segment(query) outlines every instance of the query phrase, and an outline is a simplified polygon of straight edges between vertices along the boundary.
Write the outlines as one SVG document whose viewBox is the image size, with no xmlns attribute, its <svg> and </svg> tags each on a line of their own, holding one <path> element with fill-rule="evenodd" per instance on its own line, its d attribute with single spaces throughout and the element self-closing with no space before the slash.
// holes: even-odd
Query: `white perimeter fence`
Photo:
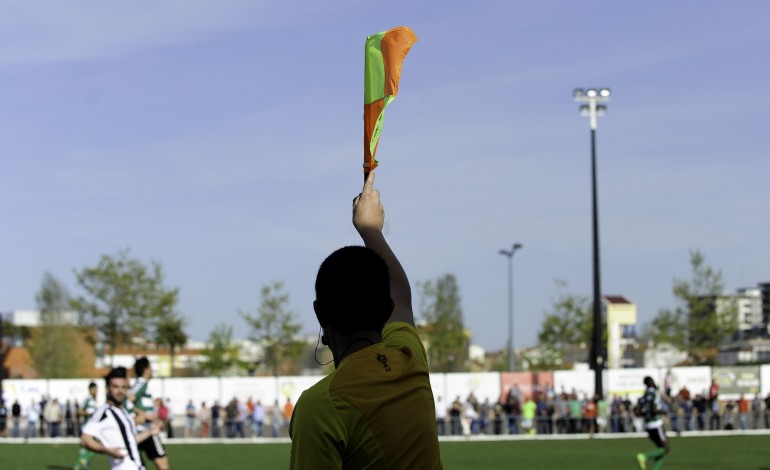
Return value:
<svg viewBox="0 0 770 470">
<path fill-rule="evenodd" d="M 263 405 L 270 406 L 277 400 L 281 406 L 288 399 L 295 403 L 302 392 L 320 380 L 323 376 L 287 376 L 283 377 L 163 378 L 155 378 L 150 381 L 149 389 L 153 396 L 167 399 L 175 416 L 181 416 L 189 399 L 199 408 L 201 401 L 210 406 L 215 400 L 224 405 L 232 399 L 261 401 Z M 515 383 L 525 396 L 536 390 L 573 391 L 590 396 L 594 395 L 594 372 L 589 370 L 571 371 L 495 373 L 434 373 L 429 375 L 435 397 L 450 402 L 457 396 L 464 400 L 471 392 L 480 401 L 497 402 Z M 686 386 L 693 395 L 707 392 L 712 380 L 720 384 L 720 399 L 736 399 L 742 394 L 751 399 L 758 393 L 764 398 L 770 391 L 770 365 L 756 366 L 710 367 L 671 367 L 672 388 L 675 392 Z M 99 386 L 98 399 L 103 401 L 105 394 L 104 380 L 100 378 L 88 379 L 7 379 L 3 381 L 3 393 L 8 409 L 15 399 L 23 406 L 39 401 L 43 395 L 58 399 L 62 404 L 68 400 L 80 403 L 87 394 L 87 386 L 92 380 Z M 606 396 L 626 396 L 634 400 L 643 393 L 643 378 L 651 375 L 662 388 L 664 377 L 669 369 L 637 369 L 613 369 L 602 372 Z"/>
</svg>

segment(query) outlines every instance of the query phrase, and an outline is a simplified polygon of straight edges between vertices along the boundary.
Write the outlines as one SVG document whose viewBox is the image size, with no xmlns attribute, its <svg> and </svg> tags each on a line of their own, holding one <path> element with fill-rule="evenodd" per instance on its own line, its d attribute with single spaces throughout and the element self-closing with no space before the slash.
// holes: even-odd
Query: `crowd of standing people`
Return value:
<svg viewBox="0 0 770 470">
<path fill-rule="evenodd" d="M 557 393 L 551 389 L 537 390 L 525 395 L 515 383 L 498 401 L 478 400 L 473 393 L 464 398 L 457 396 L 451 403 L 436 395 L 437 430 L 439 435 L 512 434 L 565 434 L 606 432 L 617 433 L 643 431 L 643 421 L 633 413 L 634 404 L 628 396 L 615 395 L 608 399 L 600 396 L 591 396 L 574 390 Z M 693 394 L 684 386 L 674 393 L 669 387 L 661 391 L 661 413 L 667 428 L 674 432 L 745 429 L 770 429 L 770 394 L 762 399 L 758 393 L 750 398 L 742 395 L 736 400 L 720 399 L 718 385 L 713 382 L 708 391 Z"/>
<path fill-rule="evenodd" d="M 524 395 L 515 384 L 499 401 L 477 400 L 473 393 L 464 398 L 458 396 L 450 403 L 436 395 L 437 430 L 439 435 L 508 434 L 536 433 L 541 434 L 563 434 L 606 432 L 617 433 L 642 431 L 641 423 L 633 414 L 633 404 L 628 396 L 614 396 L 607 400 L 575 391 L 555 393 L 548 389 Z M 182 413 L 176 413 L 168 399 L 157 397 L 153 400 L 166 438 L 184 437 L 190 438 L 286 437 L 293 410 L 291 398 L 266 405 L 259 400 L 232 398 L 228 403 L 202 402 L 197 405 L 190 400 Z M 718 385 L 713 383 L 708 390 L 693 394 L 686 386 L 673 393 L 669 387 L 661 391 L 661 410 L 668 429 L 674 432 L 745 429 L 770 429 L 770 393 L 765 398 L 757 394 L 751 397 L 741 396 L 735 400 L 720 399 Z M 73 400 L 61 400 L 43 395 L 39 401 L 32 401 L 25 406 L 15 399 L 10 406 L 0 405 L 0 437 L 36 438 L 41 437 L 79 437 L 89 398 L 82 404 Z"/>
<path fill-rule="evenodd" d="M 82 414 L 80 405 L 76 402 L 69 400 L 61 402 L 56 398 L 52 399 L 44 395 L 39 401 L 31 400 L 27 405 L 22 405 L 18 400 L 14 400 L 9 407 L 0 403 L 0 437 L 22 437 L 26 438 L 45 437 L 74 437 L 79 435 L 81 422 L 79 420 Z"/>
<path fill-rule="evenodd" d="M 291 399 L 287 398 L 282 405 L 277 399 L 269 406 L 263 405 L 261 401 L 249 398 L 244 402 L 235 397 L 225 404 L 221 404 L 215 400 L 210 407 L 203 401 L 197 409 L 192 400 L 188 401 L 185 411 L 184 437 L 191 438 L 198 437 L 202 438 L 271 437 L 284 437 L 288 435 L 288 428 L 294 408 Z"/>
<path fill-rule="evenodd" d="M 185 407 L 183 417 L 172 409 L 170 400 L 157 397 L 153 400 L 157 409 L 158 419 L 167 438 L 183 437 L 187 438 L 210 437 L 214 438 L 223 437 L 286 437 L 294 406 L 289 398 L 282 405 L 277 399 L 267 407 L 259 400 L 233 398 L 224 405 L 215 400 L 210 406 L 204 401 L 197 406 L 190 400 Z M 35 438 L 79 437 L 88 410 L 82 404 L 73 400 L 62 401 L 43 395 L 39 401 L 32 400 L 25 407 L 17 400 L 13 401 L 10 406 L 0 405 L 0 437 Z M 95 398 L 87 398 L 84 402 L 91 402 Z"/>
</svg>

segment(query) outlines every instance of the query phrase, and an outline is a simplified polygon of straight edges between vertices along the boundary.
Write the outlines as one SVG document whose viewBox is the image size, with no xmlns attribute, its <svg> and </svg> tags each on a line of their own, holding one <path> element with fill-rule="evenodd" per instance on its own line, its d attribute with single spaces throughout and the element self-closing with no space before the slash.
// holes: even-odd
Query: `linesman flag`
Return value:
<svg viewBox="0 0 770 470">
<path fill-rule="evenodd" d="M 374 158 L 381 133 L 385 109 L 398 93 L 398 86 L 403 62 L 411 47 L 418 39 L 411 29 L 405 26 L 396 28 L 367 37 L 365 48 L 364 115 L 364 178 L 377 167 L 378 163 Z"/>
</svg>

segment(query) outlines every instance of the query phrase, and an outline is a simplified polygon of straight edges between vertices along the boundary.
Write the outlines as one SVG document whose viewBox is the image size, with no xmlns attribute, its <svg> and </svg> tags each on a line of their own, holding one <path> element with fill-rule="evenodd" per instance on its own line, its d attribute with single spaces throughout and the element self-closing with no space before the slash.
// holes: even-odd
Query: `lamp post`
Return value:
<svg viewBox="0 0 770 470">
<path fill-rule="evenodd" d="M 508 256 L 508 295 L 509 325 L 507 349 L 508 349 L 508 371 L 513 373 L 514 369 L 513 333 L 513 264 L 512 262 L 515 252 L 524 246 L 520 243 L 516 243 L 512 245 L 511 250 L 500 250 L 498 254 Z"/>
<path fill-rule="evenodd" d="M 578 88 L 573 91 L 574 98 L 580 105 L 581 115 L 589 118 L 590 125 L 591 147 L 592 195 L 593 245 L 593 328 L 589 363 L 595 374 L 595 395 L 603 395 L 602 371 L 605 363 L 604 350 L 602 338 L 602 323 L 599 242 L 596 164 L 596 138 L 597 118 L 604 115 L 606 111 L 605 103 L 609 100 L 611 93 L 609 88 L 602 88 L 598 89 L 592 88 L 586 89 Z"/>
<path fill-rule="evenodd" d="M 5 348 L 3 339 L 5 334 L 4 329 L 4 316 L 3 312 L 0 312 L 0 406 L 3 406 L 4 401 L 3 392 L 3 382 L 5 370 Z M 10 342 L 8 347 L 10 350 Z M 10 416 L 7 414 L 6 418 Z"/>
</svg>

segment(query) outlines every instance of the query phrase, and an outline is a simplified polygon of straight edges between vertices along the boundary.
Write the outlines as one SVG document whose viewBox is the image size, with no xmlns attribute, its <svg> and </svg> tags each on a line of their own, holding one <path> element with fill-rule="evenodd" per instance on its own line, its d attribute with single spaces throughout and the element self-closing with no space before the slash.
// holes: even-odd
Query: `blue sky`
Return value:
<svg viewBox="0 0 770 470">
<path fill-rule="evenodd" d="M 515 257 L 515 345 L 534 345 L 540 321 L 556 293 L 555 279 L 566 280 L 571 294 L 591 294 L 590 142 L 587 118 L 581 118 L 571 94 L 574 87 L 610 86 L 614 94 L 597 130 L 603 293 L 627 295 L 637 303 L 641 321 L 648 321 L 659 309 L 673 306 L 672 280 L 689 276 L 689 250 L 702 249 L 708 263 L 722 270 L 728 290 L 770 280 L 769 160 L 770 84 L 770 3 L 759 1 L 614 2 L 610 1 L 468 2 L 281 1 L 33 2 L 0 2 L 0 301 L 1 310 L 33 308 L 44 272 L 51 272 L 77 294 L 73 272 L 125 247 L 143 261 L 158 260 L 165 266 L 168 285 L 181 288 L 180 311 L 188 317 L 191 336 L 202 341 L 221 320 L 232 325 L 240 337 L 248 334 L 237 310 L 256 310 L 261 285 L 283 280 L 306 333 L 317 329 L 311 305 L 316 267 L 334 248 L 359 242 L 350 222 L 350 202 L 361 186 L 363 77 L 363 46 L 366 35 L 408 24 L 420 38 L 405 61 L 399 95 L 388 110 L 378 154 L 377 182 L 386 208 L 386 233 L 414 284 L 452 272 L 458 277 L 465 319 L 476 343 L 493 350 L 504 346 L 507 336 L 507 264 L 497 251 L 519 241 L 525 246 Z"/>
</svg>

